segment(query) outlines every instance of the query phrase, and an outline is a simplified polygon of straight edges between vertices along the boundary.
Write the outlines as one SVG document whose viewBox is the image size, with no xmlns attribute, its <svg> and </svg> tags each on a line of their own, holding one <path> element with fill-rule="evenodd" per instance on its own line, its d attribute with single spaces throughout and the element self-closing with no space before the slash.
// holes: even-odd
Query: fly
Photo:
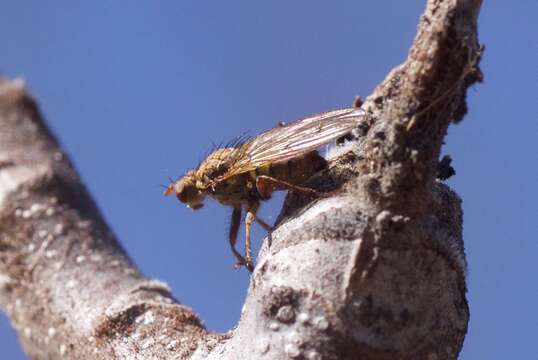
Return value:
<svg viewBox="0 0 538 360">
<path fill-rule="evenodd" d="M 269 200 L 273 191 L 290 190 L 316 195 L 318 191 L 301 185 L 318 172 L 327 166 L 326 160 L 316 151 L 319 147 L 347 134 L 358 126 L 366 118 L 366 113 L 360 107 L 327 112 L 290 123 L 284 123 L 236 146 L 220 148 L 211 153 L 197 168 L 189 171 L 181 178 L 168 186 L 163 194 L 167 196 L 175 194 L 178 200 L 194 210 L 201 209 L 206 196 L 210 196 L 222 204 L 233 208 L 229 233 L 229 241 L 233 254 L 237 258 L 236 269 L 244 265 L 251 273 L 254 269 L 251 252 L 251 226 L 255 220 L 268 231 L 273 228 L 255 216 L 262 201 Z M 235 247 L 243 210 L 246 211 L 245 224 L 246 231 L 245 244 L 245 256 L 239 253 Z"/>
</svg>

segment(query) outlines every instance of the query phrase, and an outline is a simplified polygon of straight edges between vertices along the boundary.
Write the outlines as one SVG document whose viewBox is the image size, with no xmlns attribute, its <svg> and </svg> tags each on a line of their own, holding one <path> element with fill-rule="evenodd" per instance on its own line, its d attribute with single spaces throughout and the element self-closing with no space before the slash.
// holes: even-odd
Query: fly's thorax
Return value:
<svg viewBox="0 0 538 360">
<path fill-rule="evenodd" d="M 218 149 L 213 152 L 201 163 L 196 172 L 196 176 L 198 180 L 202 182 L 204 186 L 207 186 L 210 182 L 226 172 L 235 159 L 236 155 L 237 149 L 233 148 L 221 148 L 223 149 Z"/>
<path fill-rule="evenodd" d="M 217 150 L 212 153 L 201 163 L 196 172 L 199 187 L 205 189 L 207 194 L 221 203 L 227 205 L 235 206 L 249 201 L 252 197 L 255 189 L 251 189 L 252 185 L 249 181 L 248 174 L 239 174 L 220 181 L 214 181 L 224 174 L 237 159 L 239 155 L 237 148 L 223 148 Z"/>
<path fill-rule="evenodd" d="M 253 200 L 258 199 L 257 192 L 255 186 L 255 182 L 248 173 L 242 173 L 226 179 L 215 184 L 214 188 L 210 190 L 208 194 L 213 198 L 225 205 L 229 205 L 233 206 L 246 204 Z"/>
</svg>

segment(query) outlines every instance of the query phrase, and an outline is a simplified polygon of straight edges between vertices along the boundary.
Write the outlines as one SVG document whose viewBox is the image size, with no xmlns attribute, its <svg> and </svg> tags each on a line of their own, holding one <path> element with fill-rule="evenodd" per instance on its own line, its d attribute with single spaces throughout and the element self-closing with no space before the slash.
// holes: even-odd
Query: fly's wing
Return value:
<svg viewBox="0 0 538 360">
<path fill-rule="evenodd" d="M 236 175 L 253 170 L 266 164 L 282 162 L 301 156 L 348 133 L 359 125 L 366 116 L 364 110 L 357 108 L 352 108 L 323 113 L 288 124 L 271 129 L 248 141 L 238 148 L 236 154 L 236 159 L 226 173 L 216 180 L 221 181 Z"/>
</svg>

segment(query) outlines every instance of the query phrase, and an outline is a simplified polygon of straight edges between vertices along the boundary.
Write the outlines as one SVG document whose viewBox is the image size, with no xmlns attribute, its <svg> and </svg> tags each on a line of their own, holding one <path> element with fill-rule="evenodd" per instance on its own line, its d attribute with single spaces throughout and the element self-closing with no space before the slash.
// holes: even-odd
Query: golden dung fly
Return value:
<svg viewBox="0 0 538 360">
<path fill-rule="evenodd" d="M 350 108 L 323 113 L 288 124 L 282 124 L 240 144 L 215 150 L 195 169 L 188 171 L 183 177 L 169 185 L 163 194 L 167 196 L 175 194 L 180 201 L 194 210 L 200 209 L 206 196 L 210 196 L 222 204 L 233 207 L 229 237 L 232 252 L 238 260 L 236 267 L 245 266 L 249 271 L 253 272 L 250 232 L 252 223 L 256 221 L 268 231 L 272 228 L 255 216 L 261 201 L 269 199 L 273 191 L 284 190 L 293 190 L 317 195 L 315 190 L 301 186 L 313 175 L 326 167 L 326 160 L 316 151 L 319 147 L 347 134 L 361 123 L 367 114 L 360 108 Z M 245 249 L 244 257 L 236 250 L 235 246 L 243 209 L 246 210 L 245 226 L 246 230 Z"/>
</svg>

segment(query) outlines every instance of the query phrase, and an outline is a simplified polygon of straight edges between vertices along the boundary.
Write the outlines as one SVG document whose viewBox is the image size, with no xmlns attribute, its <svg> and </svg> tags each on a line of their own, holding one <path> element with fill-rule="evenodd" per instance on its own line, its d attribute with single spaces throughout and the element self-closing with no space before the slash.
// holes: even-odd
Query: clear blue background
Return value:
<svg viewBox="0 0 538 360">
<path fill-rule="evenodd" d="M 392 67 L 405 60 L 425 1 L 276 1 L 264 2 L 242 1 L 86 1 L 10 1 L 0 5 L 0 71 L 11 77 L 22 76 L 38 100 L 46 118 L 70 155 L 116 234 L 144 273 L 168 282 L 181 302 L 193 307 L 211 330 L 224 331 L 236 324 L 248 283 L 248 273 L 231 269 L 233 260 L 226 238 L 229 209 L 211 203 L 196 214 L 162 195 L 159 185 L 193 167 L 209 151 L 212 143 L 231 139 L 247 130 L 252 134 L 274 126 L 277 122 L 350 105 L 355 95 L 367 96 Z M 468 283 L 471 320 L 461 359 L 529 359 L 535 357 L 538 328 L 538 274 L 537 175 L 537 25 L 537 1 L 486 1 L 479 20 L 481 40 L 487 48 L 481 65 L 487 80 L 469 91 L 470 113 L 460 125 L 451 127 L 444 151 L 452 155 L 457 175 L 449 181 L 462 197 L 465 214 L 464 232 L 469 265 Z M 3 359 L 24 359 L 6 317 L 0 315 L 0 345 Z M 271 222 L 277 213 L 281 197 L 263 208 L 263 216 Z M 264 232 L 257 230 L 253 239 L 261 239 Z"/>
</svg>

